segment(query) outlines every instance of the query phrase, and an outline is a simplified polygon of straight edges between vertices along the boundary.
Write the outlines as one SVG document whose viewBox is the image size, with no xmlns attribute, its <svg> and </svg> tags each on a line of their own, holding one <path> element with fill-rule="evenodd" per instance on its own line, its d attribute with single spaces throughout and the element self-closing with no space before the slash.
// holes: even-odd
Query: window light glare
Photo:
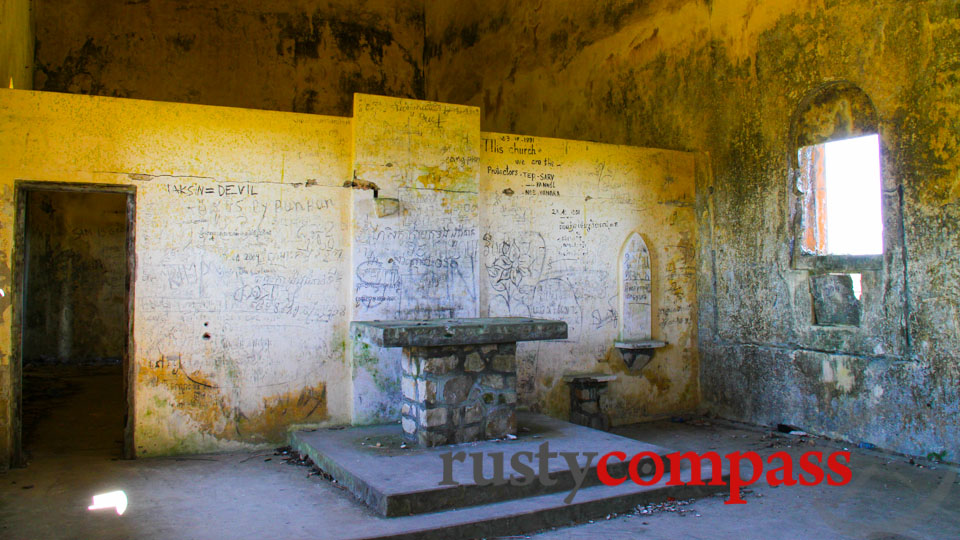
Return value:
<svg viewBox="0 0 960 540">
<path fill-rule="evenodd" d="M 852 286 L 854 294 L 857 300 L 861 300 L 862 294 L 862 274 L 858 273 L 852 273 L 848 275 L 850 275 L 852 282 Z"/>
<path fill-rule="evenodd" d="M 824 162 L 826 189 L 826 253 L 838 255 L 868 255 L 883 253 L 881 205 L 881 178 L 878 134 L 855 138 L 830 142 L 824 145 Z"/>
</svg>

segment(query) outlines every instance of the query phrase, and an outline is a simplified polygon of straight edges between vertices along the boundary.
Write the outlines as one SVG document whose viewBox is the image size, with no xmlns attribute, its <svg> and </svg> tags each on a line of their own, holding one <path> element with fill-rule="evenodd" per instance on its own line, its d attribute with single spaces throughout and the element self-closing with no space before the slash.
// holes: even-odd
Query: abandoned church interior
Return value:
<svg viewBox="0 0 960 540">
<path fill-rule="evenodd" d="M 891 540 L 960 538 L 960 1 L 954 0 L 84 0 L 0 0 L 0 538 L 538 538 L 801 538 Z"/>
</svg>

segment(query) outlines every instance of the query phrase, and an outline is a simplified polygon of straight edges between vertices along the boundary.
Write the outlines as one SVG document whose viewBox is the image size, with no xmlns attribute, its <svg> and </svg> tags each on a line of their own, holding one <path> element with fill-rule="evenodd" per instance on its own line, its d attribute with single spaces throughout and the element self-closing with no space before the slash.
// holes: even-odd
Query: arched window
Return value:
<svg viewBox="0 0 960 540">
<path fill-rule="evenodd" d="M 882 187 L 878 117 L 872 102 L 860 88 L 848 82 L 833 82 L 822 86 L 809 93 L 801 102 L 793 118 L 791 164 L 795 181 L 794 246 L 794 266 L 822 270 L 852 271 L 880 267 L 883 250 Z"/>
</svg>

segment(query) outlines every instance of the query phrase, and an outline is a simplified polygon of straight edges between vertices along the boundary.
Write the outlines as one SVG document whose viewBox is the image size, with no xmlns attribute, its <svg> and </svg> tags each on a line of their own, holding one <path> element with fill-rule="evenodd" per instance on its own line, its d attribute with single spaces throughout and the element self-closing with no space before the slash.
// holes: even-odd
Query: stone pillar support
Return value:
<svg viewBox="0 0 960 540">
<path fill-rule="evenodd" d="M 448 319 L 417 321 L 383 321 L 355 322 L 351 324 L 351 334 L 357 340 L 380 347 L 402 347 L 401 384 L 402 395 L 401 420 L 405 440 L 426 447 L 500 438 L 516 433 L 516 341 L 566 338 L 567 330 L 565 322 L 519 318 L 492 318 L 488 319 Z"/>
</svg>

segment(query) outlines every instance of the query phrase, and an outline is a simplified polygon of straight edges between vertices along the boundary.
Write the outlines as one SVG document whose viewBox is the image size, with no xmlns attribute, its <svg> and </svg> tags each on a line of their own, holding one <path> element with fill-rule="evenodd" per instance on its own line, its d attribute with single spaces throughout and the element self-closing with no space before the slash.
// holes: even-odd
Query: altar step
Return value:
<svg viewBox="0 0 960 540">
<path fill-rule="evenodd" d="M 667 486 L 665 479 L 655 485 L 643 487 L 629 481 L 614 487 L 600 485 L 580 490 L 571 504 L 565 504 L 566 493 L 555 493 L 452 510 L 370 521 L 344 522 L 324 526 L 324 538 L 332 540 L 456 540 L 504 537 L 528 534 L 537 531 L 603 519 L 613 515 L 635 513 L 638 507 L 674 499 L 679 501 L 706 497 L 729 490 L 727 486 Z M 709 482 L 711 471 L 708 465 L 702 469 L 704 483 Z M 680 473 L 684 482 L 690 480 L 690 469 L 686 466 Z M 729 479 L 725 471 L 723 479 Z"/>
<path fill-rule="evenodd" d="M 290 446 L 311 458 L 313 462 L 375 511 L 389 517 L 430 512 L 535 496 L 557 492 L 568 493 L 576 484 L 574 474 L 562 453 L 575 453 L 580 468 L 587 464 L 585 453 L 596 452 L 581 488 L 600 484 L 595 468 L 602 455 L 618 450 L 629 457 L 644 452 L 660 455 L 667 468 L 670 462 L 664 457 L 673 450 L 558 420 L 540 414 L 518 413 L 518 422 L 522 430 L 516 439 L 477 442 L 428 448 L 401 448 L 401 428 L 396 424 L 307 432 L 293 432 Z M 526 452 L 523 463 L 536 470 L 538 461 L 536 457 L 543 444 L 552 453 L 559 454 L 549 460 L 549 477 L 556 483 L 546 486 L 537 479 L 525 486 L 505 485 L 479 485 L 474 477 L 474 454 L 482 454 L 483 478 L 490 479 L 494 476 L 493 454 L 502 453 L 503 476 L 508 478 L 513 470 L 511 465 L 514 454 Z M 444 454 L 462 453 L 464 461 L 451 461 L 450 472 L 456 485 L 439 485 L 444 478 Z M 628 464 L 612 459 L 607 466 L 612 476 L 626 477 Z"/>
<path fill-rule="evenodd" d="M 629 456 L 648 451 L 664 456 L 673 451 L 635 440 L 545 417 L 528 413 L 519 415 L 518 424 L 526 428 L 516 440 L 490 441 L 431 448 L 401 448 L 400 426 L 391 425 L 297 432 L 291 434 L 292 447 L 307 455 L 341 485 L 383 517 L 373 522 L 332 524 L 325 527 L 325 538 L 473 538 L 519 534 L 633 511 L 636 506 L 673 499 L 692 499 L 727 490 L 727 486 L 666 486 L 669 474 L 653 486 L 640 486 L 629 480 L 618 486 L 606 486 L 598 483 L 595 465 L 600 456 L 618 450 Z M 550 452 L 580 452 L 579 466 L 585 463 L 584 452 L 597 452 L 587 476 L 588 480 L 568 504 L 566 500 L 575 482 L 565 459 L 556 456 L 550 460 L 550 476 L 557 484 L 548 487 L 535 480 L 530 486 L 480 486 L 474 480 L 471 453 L 484 452 L 484 479 L 492 476 L 491 452 L 504 452 L 505 475 L 510 475 L 510 457 L 518 452 L 532 452 L 535 457 L 542 443 L 548 443 Z M 443 453 L 463 451 L 466 456 L 465 462 L 454 462 L 453 478 L 460 486 L 438 486 L 443 478 Z M 612 460 L 609 470 L 616 477 L 626 476 L 626 465 Z M 708 463 L 702 472 L 703 481 L 708 483 L 712 473 Z M 688 466 L 680 471 L 682 481 L 688 481 L 691 472 Z"/>
</svg>

